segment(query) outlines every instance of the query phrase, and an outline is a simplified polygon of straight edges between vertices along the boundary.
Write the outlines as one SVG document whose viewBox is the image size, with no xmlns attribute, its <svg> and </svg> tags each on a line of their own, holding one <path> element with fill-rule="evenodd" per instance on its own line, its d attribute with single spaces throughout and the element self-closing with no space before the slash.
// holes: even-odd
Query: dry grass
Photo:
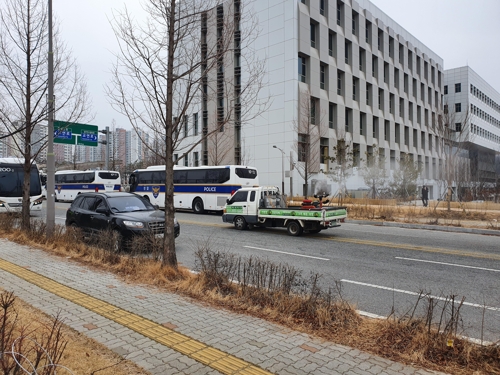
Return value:
<svg viewBox="0 0 500 375">
<path fill-rule="evenodd" d="M 15 298 L 12 307 L 8 309 L 7 314 L 12 324 L 12 339 L 26 335 L 29 340 L 25 340 L 22 353 L 27 354 L 34 342 L 41 343 L 47 342 L 47 337 L 51 331 L 52 327 L 60 328 L 60 335 L 58 357 L 57 363 L 66 367 L 75 375 L 145 375 L 150 374 L 130 361 L 125 360 L 104 346 L 65 325 L 63 320 L 59 321 L 54 317 L 49 316 L 27 304 L 18 298 Z M 7 364 L 8 357 L 4 356 L 0 362 Z M 70 373 L 60 368 L 57 373 L 68 374 Z M 38 372 L 38 374 L 51 374 L 54 372 Z M 4 316 L 3 312 L 0 316 Z"/>
<path fill-rule="evenodd" d="M 139 256 L 146 243 L 154 255 L 160 254 L 159 248 L 149 239 L 143 239 L 144 243 L 132 244 L 132 254 L 114 254 L 99 244 L 86 245 L 74 242 L 74 236 L 79 233 L 63 232 L 61 228 L 50 242 L 45 240 L 39 231 L 33 230 L 29 233 L 22 233 L 14 228 L 5 231 L 0 218 L 0 235 L 24 244 L 41 247 L 48 251 L 94 267 L 114 272 L 128 281 L 154 286 L 191 297 L 209 304 L 269 320 L 294 329 L 404 363 L 454 374 L 500 374 L 500 346 L 477 346 L 457 336 L 457 324 L 460 320 L 455 302 L 439 306 L 428 300 L 424 293 L 416 304 L 426 301 L 432 308 L 426 308 L 426 315 L 418 317 L 412 314 L 380 321 L 360 317 L 353 306 L 343 299 L 340 282 L 333 290 L 323 291 L 318 287 L 320 275 L 310 275 L 304 278 L 300 271 L 285 264 L 275 264 L 256 258 L 243 259 L 225 252 L 214 251 L 209 241 L 198 245 L 196 257 L 199 274 L 194 274 L 182 267 L 176 270 L 161 266 L 157 259 Z M 375 214 L 391 217 L 405 213 L 408 220 L 419 215 L 422 208 L 414 208 L 407 211 L 403 208 L 392 209 L 385 206 L 374 210 Z M 447 338 L 453 338 L 453 347 L 447 346 Z M 436 316 L 439 321 L 439 327 L 435 325 Z M 358 206 L 360 216 L 363 206 Z"/>
</svg>

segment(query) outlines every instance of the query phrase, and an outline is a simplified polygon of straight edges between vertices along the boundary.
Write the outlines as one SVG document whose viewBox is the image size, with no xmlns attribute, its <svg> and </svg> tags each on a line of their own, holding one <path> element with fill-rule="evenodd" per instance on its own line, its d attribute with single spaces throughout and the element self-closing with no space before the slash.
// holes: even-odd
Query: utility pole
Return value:
<svg viewBox="0 0 500 375">
<path fill-rule="evenodd" d="M 275 145 L 273 145 L 273 148 L 275 148 L 279 150 L 281 152 L 282 156 L 282 187 L 281 194 L 283 195 L 285 194 L 284 189 L 284 156 L 285 154 L 283 150 Z"/>
<path fill-rule="evenodd" d="M 98 132 L 105 134 L 106 134 L 106 139 L 105 141 L 101 141 L 100 143 L 105 145 L 105 170 L 109 170 L 110 147 L 110 141 L 111 143 L 110 136 L 109 125 L 108 127 L 107 125 L 105 130 L 101 130 Z"/>
<path fill-rule="evenodd" d="M 48 0 L 48 133 L 47 156 L 47 197 L 46 220 L 46 233 L 47 237 L 51 237 L 53 235 L 55 227 L 55 172 L 54 139 L 54 95 L 53 91 L 54 87 L 53 76 L 53 49 L 52 14 L 52 0 Z"/>
</svg>

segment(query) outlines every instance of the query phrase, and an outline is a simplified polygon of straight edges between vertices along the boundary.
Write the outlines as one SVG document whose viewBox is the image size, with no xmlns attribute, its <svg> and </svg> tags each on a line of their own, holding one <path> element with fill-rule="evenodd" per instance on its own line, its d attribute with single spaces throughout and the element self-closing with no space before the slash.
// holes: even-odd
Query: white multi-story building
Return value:
<svg viewBox="0 0 500 375">
<path fill-rule="evenodd" d="M 402 155 L 408 155 L 423 168 L 420 182 L 431 186 L 430 197 L 434 197 L 432 185 L 438 174 L 440 156 L 435 125 L 442 106 L 444 77 L 442 58 L 422 43 L 379 9 L 367 0 L 336 1 L 316 0 L 277 0 L 272 2 L 231 0 L 216 8 L 202 23 L 202 33 L 215 35 L 220 15 L 234 13 L 236 23 L 241 9 L 243 20 L 246 7 L 253 7 L 261 31 L 250 50 L 239 49 L 239 33 L 235 34 L 234 56 L 226 56 L 223 69 L 208 73 L 208 87 L 213 91 L 220 87 L 219 80 L 232 81 L 231 90 L 238 90 L 238 79 L 247 80 L 243 69 L 237 69 L 245 62 L 244 53 L 251 53 L 266 59 L 265 87 L 258 92 L 261 99 L 269 98 L 269 109 L 248 123 L 238 117 L 238 100 L 232 100 L 233 122 L 224 126 L 224 132 L 228 132 L 230 151 L 219 160 L 218 164 L 241 163 L 257 167 L 262 185 L 278 185 L 285 174 L 285 193 L 302 194 L 304 181 L 299 171 L 304 162 L 302 151 L 307 144 L 317 149 L 317 160 L 309 161 L 309 193 L 313 193 L 315 183 L 329 186 L 332 195 L 338 187 L 328 176 L 330 166 L 327 158 L 339 139 L 344 137 L 352 143 L 356 167 L 360 166 L 365 155 L 379 148 L 386 161 L 386 168 L 393 171 Z M 206 112 L 200 111 L 201 128 L 212 130 L 222 106 L 215 99 L 202 105 Z M 302 128 L 301 122 L 304 105 L 309 106 L 310 122 L 320 130 L 307 134 Z M 209 157 L 211 151 L 210 139 L 193 152 L 202 153 L 201 164 L 214 164 Z M 364 180 L 355 173 L 346 185 L 348 189 L 365 188 Z M 226 96 L 238 95 L 225 92 Z"/>
<path fill-rule="evenodd" d="M 448 110 L 453 113 L 456 121 L 454 130 L 461 131 L 464 125 L 468 127 L 467 131 L 462 141 L 468 143 L 462 147 L 468 151 L 470 163 L 471 175 L 486 182 L 494 182 L 496 178 L 495 163 L 495 155 L 500 152 L 500 94 L 473 70 L 467 66 L 444 70 L 444 102 Z"/>
</svg>

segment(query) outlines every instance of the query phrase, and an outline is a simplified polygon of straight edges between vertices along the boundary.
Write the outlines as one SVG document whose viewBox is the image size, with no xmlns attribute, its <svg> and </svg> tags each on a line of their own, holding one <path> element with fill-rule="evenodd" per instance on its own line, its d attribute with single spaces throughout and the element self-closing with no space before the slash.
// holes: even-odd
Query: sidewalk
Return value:
<svg viewBox="0 0 500 375">
<path fill-rule="evenodd" d="M 96 271 L 66 259 L 51 255 L 39 250 L 0 239 L 0 286 L 9 291 L 13 291 L 19 298 L 50 315 L 58 313 L 67 325 L 105 345 L 112 350 L 154 374 L 214 375 L 219 374 L 262 375 L 269 374 L 292 375 L 321 374 L 327 375 L 346 374 L 387 374 L 391 375 L 404 374 L 410 375 L 439 374 L 432 371 L 406 366 L 350 348 L 312 337 L 256 318 L 206 306 L 187 298 L 149 287 L 126 284 L 111 273 Z"/>
</svg>

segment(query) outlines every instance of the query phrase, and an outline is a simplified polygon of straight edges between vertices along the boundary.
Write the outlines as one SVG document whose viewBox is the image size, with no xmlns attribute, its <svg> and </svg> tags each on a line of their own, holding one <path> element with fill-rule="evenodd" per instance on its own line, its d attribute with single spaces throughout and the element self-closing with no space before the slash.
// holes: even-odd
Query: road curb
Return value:
<svg viewBox="0 0 500 375">
<path fill-rule="evenodd" d="M 362 225 L 384 226 L 391 227 L 396 227 L 412 229 L 419 229 L 441 231 L 447 232 L 464 233 L 477 234 L 495 236 L 500 236 L 500 231 L 486 229 L 472 228 L 468 228 L 448 226 L 438 225 L 424 224 L 404 223 L 394 222 L 380 221 L 358 220 L 354 220 L 348 219 L 345 223 L 350 223 Z"/>
</svg>

